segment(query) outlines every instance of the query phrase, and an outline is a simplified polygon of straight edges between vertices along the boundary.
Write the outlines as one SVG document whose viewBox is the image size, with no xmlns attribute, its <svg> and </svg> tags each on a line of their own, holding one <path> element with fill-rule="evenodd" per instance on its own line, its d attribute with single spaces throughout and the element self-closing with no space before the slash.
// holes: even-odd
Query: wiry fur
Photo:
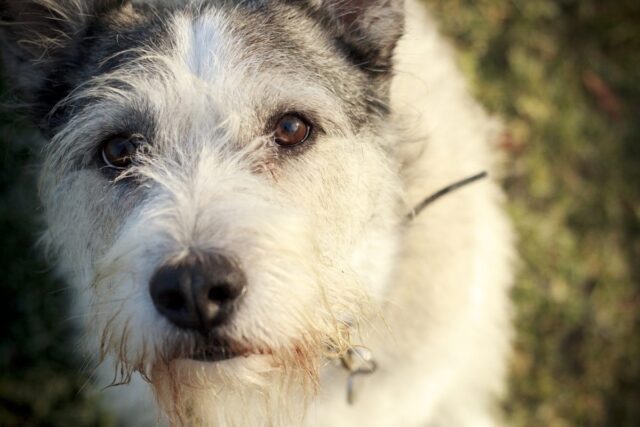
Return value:
<svg viewBox="0 0 640 427">
<path fill-rule="evenodd" d="M 57 257 L 60 272 L 78 289 L 76 307 L 86 329 L 85 348 L 97 365 L 98 383 L 118 385 L 101 391 L 118 416 L 135 425 L 168 421 L 176 425 L 483 426 L 495 424 L 494 400 L 502 391 L 510 335 L 507 292 L 510 281 L 510 230 L 500 209 L 501 195 L 493 182 L 478 183 L 442 199 L 411 221 L 403 221 L 410 208 L 427 195 L 452 182 L 491 167 L 491 123 L 467 93 L 449 52 L 419 4 L 408 1 L 405 37 L 395 47 L 403 27 L 401 0 L 308 0 L 105 2 L 1 0 L 3 51 L 7 68 L 29 76 L 15 80 L 49 139 L 40 187 L 48 226 L 44 240 Z M 149 279 L 160 266 L 195 253 L 225 253 L 237 258 L 248 280 L 247 292 L 229 324 L 218 331 L 242 357 L 215 363 L 190 360 L 213 343 L 196 334 L 178 329 L 156 311 L 149 295 Z M 143 134 L 153 144 L 137 155 L 135 166 L 118 176 L 99 163 L 100 142 L 121 133 Z M 289 151 L 276 146 L 269 130 L 274 116 L 290 111 L 302 112 L 316 125 L 313 140 Z M 370 348 L 380 369 L 374 375 L 357 379 L 357 400 L 352 407 L 345 402 L 347 374 L 336 361 L 355 344 Z M 34 26 L 24 21 L 25 10 L 36 20 Z"/>
</svg>

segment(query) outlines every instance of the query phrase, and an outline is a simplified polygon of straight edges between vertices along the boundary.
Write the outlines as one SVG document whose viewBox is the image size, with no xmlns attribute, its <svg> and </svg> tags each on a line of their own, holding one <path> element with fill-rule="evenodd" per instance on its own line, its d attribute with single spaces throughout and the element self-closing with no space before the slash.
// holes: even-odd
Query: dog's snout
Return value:
<svg viewBox="0 0 640 427">
<path fill-rule="evenodd" d="M 177 326 L 186 329 L 194 329 L 205 333 L 225 322 L 229 317 L 237 299 L 242 295 L 246 285 L 246 279 L 237 262 L 231 258 L 217 254 L 197 255 L 190 256 L 177 263 L 172 263 L 161 267 L 153 276 L 150 283 L 150 293 L 156 308 L 159 312 Z"/>
</svg>

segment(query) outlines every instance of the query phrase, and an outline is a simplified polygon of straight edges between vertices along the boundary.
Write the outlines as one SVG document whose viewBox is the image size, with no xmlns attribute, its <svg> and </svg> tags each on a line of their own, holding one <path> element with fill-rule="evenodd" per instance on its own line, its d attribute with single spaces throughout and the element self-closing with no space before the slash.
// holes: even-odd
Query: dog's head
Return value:
<svg viewBox="0 0 640 427">
<path fill-rule="evenodd" d="M 57 255 L 61 272 L 79 289 L 79 308 L 94 352 L 115 358 L 124 377 L 139 370 L 159 389 L 173 389 L 191 373 L 205 372 L 209 388 L 226 379 L 252 387 L 286 373 L 300 372 L 313 384 L 319 360 L 348 349 L 356 326 L 383 297 L 392 265 L 399 211 L 399 179 L 389 135 L 395 131 L 388 108 L 393 49 L 403 29 L 401 0 L 283 0 L 135 2 L 120 0 L 1 0 L 0 7 L 5 67 L 47 138 L 41 188 L 47 223 L 46 239 Z"/>
</svg>

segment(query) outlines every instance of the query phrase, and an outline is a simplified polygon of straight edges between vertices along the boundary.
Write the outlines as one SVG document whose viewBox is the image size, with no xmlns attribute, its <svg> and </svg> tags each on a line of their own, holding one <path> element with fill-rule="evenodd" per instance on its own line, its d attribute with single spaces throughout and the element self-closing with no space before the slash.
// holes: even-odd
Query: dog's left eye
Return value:
<svg viewBox="0 0 640 427">
<path fill-rule="evenodd" d="M 295 113 L 288 113 L 281 117 L 276 124 L 274 131 L 275 142 L 280 146 L 289 147 L 303 143 L 308 139 L 312 131 L 312 127 L 310 123 L 299 115 Z"/>
<path fill-rule="evenodd" d="M 117 136 L 110 139 L 102 145 L 102 158 L 104 162 L 108 167 L 119 170 L 125 169 L 131 165 L 136 153 L 145 143 L 144 137 L 137 135 L 131 136 Z"/>
</svg>

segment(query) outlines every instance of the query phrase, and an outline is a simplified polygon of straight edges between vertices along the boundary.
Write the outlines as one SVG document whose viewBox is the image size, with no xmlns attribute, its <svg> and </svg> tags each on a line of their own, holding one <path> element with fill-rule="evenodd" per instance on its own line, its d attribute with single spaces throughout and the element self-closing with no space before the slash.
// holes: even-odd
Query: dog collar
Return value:
<svg viewBox="0 0 640 427">
<path fill-rule="evenodd" d="M 355 401 L 355 380 L 357 376 L 368 375 L 372 374 L 376 371 L 378 366 L 373 357 L 371 350 L 362 346 L 353 346 L 345 352 L 345 353 L 340 359 L 343 368 L 349 372 L 347 383 L 347 403 L 351 406 Z"/>
<path fill-rule="evenodd" d="M 487 177 L 488 173 L 484 171 L 475 175 L 474 175 L 453 183 L 431 195 L 426 198 L 412 209 L 405 217 L 405 221 L 411 221 L 416 217 L 428 206 L 444 196 L 463 187 Z"/>
</svg>

